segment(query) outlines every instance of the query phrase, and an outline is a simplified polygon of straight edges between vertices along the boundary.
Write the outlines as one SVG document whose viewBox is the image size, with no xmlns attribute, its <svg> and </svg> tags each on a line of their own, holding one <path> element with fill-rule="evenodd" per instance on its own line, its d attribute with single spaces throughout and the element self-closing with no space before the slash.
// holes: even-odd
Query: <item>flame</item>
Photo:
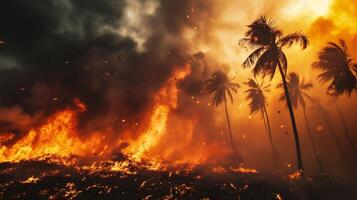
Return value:
<svg viewBox="0 0 357 200">
<path fill-rule="evenodd" d="M 237 167 L 239 168 L 231 168 L 231 170 L 235 172 L 246 173 L 258 173 L 258 170 L 251 168 Z"/>
<path fill-rule="evenodd" d="M 252 174 L 258 173 L 258 170 L 251 168 L 246 168 L 241 166 L 237 167 L 232 167 L 228 169 L 225 168 L 221 166 L 217 166 L 217 167 L 212 168 L 212 172 L 220 174 L 221 173 L 233 172 L 239 173 Z"/>
<path fill-rule="evenodd" d="M 187 65 L 174 72 L 171 77 L 155 95 L 152 105 L 153 110 L 146 112 L 146 118 L 139 124 L 135 122 L 136 130 L 130 129 L 124 131 L 123 134 L 115 134 L 111 132 L 104 132 L 86 133 L 86 139 L 80 137 L 80 132 L 77 128 L 78 115 L 86 111 L 87 107 L 78 97 L 73 100 L 75 107 L 68 108 L 55 114 L 47 119 L 43 125 L 32 128 L 29 132 L 19 139 L 18 136 L 12 133 L 0 135 L 0 162 L 18 162 L 24 160 L 42 160 L 69 165 L 78 165 L 78 161 L 77 157 L 83 157 L 88 158 L 93 161 L 91 156 L 95 156 L 96 161 L 89 164 L 79 166 L 84 170 L 88 170 L 92 172 L 105 170 L 127 174 L 136 174 L 135 168 L 148 168 L 154 170 L 165 170 L 172 167 L 184 165 L 188 168 L 192 169 L 196 166 L 210 160 L 208 157 L 217 155 L 221 156 L 225 155 L 225 148 L 219 142 L 215 143 L 208 141 L 203 136 L 205 133 L 200 132 L 195 135 L 195 126 L 199 120 L 192 118 L 186 118 L 183 121 L 181 116 L 176 115 L 178 101 L 179 91 L 176 84 L 190 73 L 190 66 Z M 126 160 L 120 161 L 114 161 L 110 160 L 110 156 L 117 153 L 119 149 Z M 256 173 L 256 169 L 246 169 L 241 167 L 236 169 L 228 169 L 232 172 L 251 173 Z M 18 140 L 10 146 L 9 144 L 14 139 Z M 124 119 L 120 123 L 130 123 Z M 212 170 L 219 172 L 219 168 Z M 127 145 L 123 150 L 123 144 Z M 195 102 L 200 101 L 195 99 Z"/>
<path fill-rule="evenodd" d="M 73 103 L 74 101 L 74 103 L 81 112 L 83 112 L 87 110 L 87 106 L 78 98 L 74 98 Z"/>
<path fill-rule="evenodd" d="M 33 176 L 29 176 L 31 177 L 27 177 L 29 178 L 23 181 L 20 182 L 24 184 L 37 183 L 40 179 L 41 178 L 37 178 Z"/>
<path fill-rule="evenodd" d="M 301 171 L 298 170 L 288 175 L 288 178 L 291 180 L 299 180 L 300 179 L 302 174 Z"/>
<path fill-rule="evenodd" d="M 67 109 L 56 114 L 48 119 L 47 123 L 36 129 L 30 130 L 28 134 L 19 140 L 13 145 L 9 147 L 2 145 L 0 149 L 0 162 L 15 162 L 23 160 L 37 159 L 49 156 L 68 157 L 74 155 L 83 155 L 90 150 L 97 149 L 95 146 L 99 147 L 100 143 L 96 137 L 91 138 L 85 142 L 81 141 L 81 140 L 76 133 L 76 110 Z"/>
<path fill-rule="evenodd" d="M 67 110 L 59 113 L 50 120 L 49 123 L 43 126 L 37 130 L 32 130 L 23 138 L 10 148 L 3 147 L 0 153 L 0 161 L 17 161 L 39 157 L 44 155 L 51 154 L 63 156 L 67 156 L 71 154 L 72 146 L 76 146 L 76 139 L 72 137 L 69 137 L 69 131 L 73 129 L 73 117 L 74 113 L 69 110 Z"/>
<path fill-rule="evenodd" d="M 182 70 L 179 70 L 174 73 L 171 79 L 168 80 L 166 87 L 162 88 L 155 98 L 155 102 L 154 110 L 151 116 L 149 124 L 147 130 L 142 134 L 135 141 L 131 141 L 131 143 L 129 147 L 125 149 L 125 153 L 129 155 L 135 161 L 139 162 L 145 160 L 151 160 L 157 168 L 158 161 L 154 159 L 150 153 L 151 150 L 156 147 L 167 132 L 167 123 L 170 112 L 171 109 L 175 109 L 177 106 L 178 91 L 177 86 L 177 81 L 183 79 L 189 72 L 189 66 L 185 66 Z"/>
<path fill-rule="evenodd" d="M 146 151 L 147 152 L 158 143 L 159 139 L 165 134 L 166 130 L 166 124 L 169 112 L 169 110 L 168 106 L 160 105 L 154 110 L 154 111 L 150 121 L 150 128 L 133 144 L 128 148 L 128 152 L 133 152 L 132 157 L 135 161 L 140 161 L 145 155 Z"/>
<path fill-rule="evenodd" d="M 0 137 L 0 144 L 2 144 L 14 138 L 16 136 L 12 133 L 3 133 L 5 134 L 1 134 Z"/>
</svg>

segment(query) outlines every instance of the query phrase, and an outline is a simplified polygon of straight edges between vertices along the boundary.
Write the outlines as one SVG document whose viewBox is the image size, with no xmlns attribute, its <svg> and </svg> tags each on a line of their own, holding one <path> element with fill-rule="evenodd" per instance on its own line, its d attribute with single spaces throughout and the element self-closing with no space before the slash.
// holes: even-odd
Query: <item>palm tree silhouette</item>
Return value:
<svg viewBox="0 0 357 200">
<path fill-rule="evenodd" d="M 318 57 L 318 61 L 313 63 L 313 67 L 317 68 L 322 70 L 323 72 L 318 76 L 322 84 L 325 84 L 326 82 L 330 82 L 327 90 L 327 94 L 336 98 L 345 94 L 350 96 L 353 91 L 357 89 L 357 81 L 354 73 L 357 73 L 357 64 L 353 63 L 350 55 L 349 55 L 347 46 L 344 40 L 340 40 L 338 44 L 330 42 L 319 52 Z M 348 142 L 354 154 L 355 159 L 357 160 L 357 150 L 350 137 L 346 122 L 342 113 L 341 109 L 338 104 L 335 98 L 335 105 L 344 128 L 344 132 Z"/>
<path fill-rule="evenodd" d="M 228 96 L 232 104 L 233 102 L 233 97 L 232 92 L 236 93 L 238 92 L 239 84 L 231 82 L 226 74 L 220 71 L 216 71 L 218 72 L 213 73 L 212 77 L 209 79 L 205 81 L 206 88 L 208 93 L 213 95 L 213 106 L 217 106 L 224 102 L 226 116 L 228 128 L 230 136 L 231 145 L 235 158 L 234 158 L 239 164 L 242 160 L 241 156 L 237 150 L 235 146 L 231 128 L 230 120 L 228 112 L 227 103 L 227 96 Z"/>
<path fill-rule="evenodd" d="M 287 97 L 287 103 L 293 129 L 296 149 L 297 163 L 297 167 L 300 172 L 303 172 L 303 166 L 299 138 L 295 120 L 294 112 L 292 107 L 286 80 L 286 74 L 288 65 L 287 62 L 287 58 L 283 50 L 284 47 L 289 47 L 298 42 L 303 50 L 308 47 L 309 42 L 306 35 L 299 33 L 295 33 L 283 36 L 282 32 L 278 28 L 274 26 L 274 20 L 268 20 L 263 16 L 258 19 L 248 26 L 249 29 L 246 33 L 246 37 L 240 40 L 240 45 L 243 46 L 248 45 L 257 49 L 249 55 L 242 65 L 245 68 L 254 66 L 253 69 L 254 76 L 261 74 L 264 76 L 269 75 L 271 79 L 273 78 L 277 67 L 281 76 L 285 94 Z"/>
<path fill-rule="evenodd" d="M 309 139 L 313 149 L 314 155 L 318 164 L 318 166 L 321 173 L 323 170 L 323 166 L 314 140 L 313 139 L 309 122 L 306 111 L 306 103 L 305 98 L 310 99 L 308 100 L 314 101 L 313 98 L 306 93 L 305 90 L 311 89 L 314 85 L 310 82 L 305 82 L 305 78 L 300 81 L 300 78 L 298 74 L 294 73 L 290 73 L 287 77 L 288 86 L 291 102 L 294 108 L 296 109 L 300 106 L 302 107 L 303 111 L 304 118 Z M 284 93 L 280 96 L 280 101 L 286 101 L 286 97 Z M 283 87 L 282 84 L 279 84 L 278 87 L 281 88 Z"/>
<path fill-rule="evenodd" d="M 246 98 L 249 102 L 250 111 L 252 114 L 259 113 L 260 113 L 264 123 L 269 140 L 273 157 L 275 167 L 279 166 L 278 165 L 278 154 L 275 146 L 273 141 L 272 134 L 269 117 L 268 115 L 267 108 L 267 103 L 266 96 L 263 94 L 270 92 L 269 88 L 271 84 L 265 85 L 264 86 L 264 82 L 263 82 L 259 84 L 258 80 L 250 79 L 248 79 L 248 80 L 245 84 L 250 88 L 244 92 L 248 94 Z"/>
<path fill-rule="evenodd" d="M 323 117 L 322 118 L 326 126 L 327 130 L 327 131 L 329 134 L 337 149 L 339 157 L 341 161 L 345 168 L 347 165 L 345 159 L 344 159 L 342 146 L 339 141 L 336 133 L 332 127 L 332 123 L 330 119 L 330 115 L 327 109 L 322 105 L 321 101 L 315 98 L 313 101 L 313 107 L 317 112 L 318 115 Z"/>
</svg>

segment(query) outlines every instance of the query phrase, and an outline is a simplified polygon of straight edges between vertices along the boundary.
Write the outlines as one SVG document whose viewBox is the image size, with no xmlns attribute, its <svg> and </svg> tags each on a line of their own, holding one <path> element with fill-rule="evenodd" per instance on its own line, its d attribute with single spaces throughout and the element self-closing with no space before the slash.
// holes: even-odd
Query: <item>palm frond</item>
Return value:
<svg viewBox="0 0 357 200">
<path fill-rule="evenodd" d="M 306 89 L 310 89 L 314 87 L 312 86 L 314 86 L 312 82 L 307 82 L 306 84 L 304 79 L 300 85 L 300 88 L 304 90 Z"/>
<path fill-rule="evenodd" d="M 247 68 L 253 66 L 256 61 L 260 56 L 266 48 L 265 47 L 261 47 L 257 49 L 251 53 L 243 63 L 243 65 L 242 63 L 243 68 Z"/>
<path fill-rule="evenodd" d="M 275 21 L 267 19 L 266 17 L 262 15 L 262 16 L 249 25 L 248 26 L 248 30 L 245 35 L 247 36 L 245 37 L 250 39 L 250 42 L 247 42 L 254 46 L 266 46 L 272 44 L 270 43 L 275 43 L 277 37 L 281 36 L 281 31 L 275 26 L 274 25 Z"/>
<path fill-rule="evenodd" d="M 313 85 L 311 82 L 306 82 L 304 78 L 303 78 L 301 82 L 300 77 L 297 73 L 290 73 L 287 77 L 287 85 L 291 102 L 291 103 L 295 109 L 296 108 L 300 105 L 304 108 L 306 107 L 306 103 L 305 98 L 306 97 L 311 100 L 313 99 L 304 91 L 310 89 L 311 89 Z M 282 101 L 286 101 L 285 93 L 282 93 L 280 99 L 278 100 Z M 279 84 L 277 87 L 282 88 L 282 84 Z"/>
<path fill-rule="evenodd" d="M 220 71 L 216 71 L 218 72 L 213 73 L 212 77 L 209 79 L 205 81 L 205 83 L 206 89 L 209 94 L 213 94 L 213 105 L 217 106 L 226 100 L 227 95 L 233 104 L 233 97 L 232 92 L 238 92 L 239 84 L 231 82 L 229 80 L 226 74 Z"/>
<path fill-rule="evenodd" d="M 330 71 L 326 71 L 318 75 L 318 78 L 322 84 L 323 84 L 335 78 L 335 74 L 336 74 L 335 70 L 328 70 Z"/>
<path fill-rule="evenodd" d="M 347 52 L 344 51 L 343 47 L 341 47 L 337 44 L 335 43 L 329 42 L 327 46 L 322 49 L 318 54 L 318 61 L 317 61 L 313 63 L 313 67 L 325 70 L 337 69 L 348 68 L 348 62 L 349 58 Z"/>
<path fill-rule="evenodd" d="M 253 72 L 254 76 L 257 76 L 258 74 L 262 74 L 263 76 L 264 77 L 268 75 L 270 76 L 270 78 L 271 80 L 274 76 L 278 62 L 279 57 L 278 56 L 278 51 L 275 49 L 274 49 L 270 48 L 272 49 L 267 49 L 259 58 L 256 63 L 255 67 L 253 68 Z"/>
<path fill-rule="evenodd" d="M 357 89 L 357 82 L 355 72 L 356 74 L 357 69 L 356 65 L 352 63 L 352 59 L 348 53 L 348 49 L 346 44 L 342 39 L 338 44 L 330 42 L 319 52 L 318 56 L 318 60 L 312 66 L 323 70 L 323 72 L 318 76 L 322 84 L 331 81 L 329 85 L 327 90 L 327 94 L 334 96 L 345 94 L 351 95 L 352 91 Z"/>
<path fill-rule="evenodd" d="M 290 47 L 296 43 L 299 43 L 302 49 L 306 49 L 309 44 L 309 42 L 308 37 L 304 34 L 297 32 L 296 33 L 290 34 L 283 37 L 277 42 L 278 44 L 278 46 L 282 47 L 286 46 Z"/>
<path fill-rule="evenodd" d="M 231 90 L 227 89 L 229 90 L 226 90 L 226 94 L 228 94 L 228 96 L 231 101 L 232 104 L 233 102 L 233 96 Z"/>
<path fill-rule="evenodd" d="M 316 101 L 315 100 L 315 99 L 305 92 L 301 93 L 308 99 L 312 102 Z"/>
<path fill-rule="evenodd" d="M 249 78 L 247 82 L 244 83 L 248 86 L 248 89 L 244 92 L 248 94 L 245 98 L 249 101 L 249 105 L 250 111 L 252 114 L 259 112 L 263 112 L 266 105 L 266 98 L 260 84 L 255 80 L 250 78 Z"/>
<path fill-rule="evenodd" d="M 243 38 L 239 40 L 238 44 L 239 46 L 244 48 L 249 47 L 251 48 L 256 47 L 261 45 L 255 40 L 251 38 Z"/>
<path fill-rule="evenodd" d="M 271 86 L 271 84 L 267 84 L 269 85 L 265 85 L 263 88 L 264 90 L 270 88 Z"/>
</svg>

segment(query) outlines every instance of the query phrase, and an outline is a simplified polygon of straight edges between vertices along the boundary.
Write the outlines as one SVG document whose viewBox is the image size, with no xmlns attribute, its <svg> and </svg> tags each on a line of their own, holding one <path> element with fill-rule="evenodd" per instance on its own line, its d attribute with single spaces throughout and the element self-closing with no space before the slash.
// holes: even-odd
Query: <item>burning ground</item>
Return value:
<svg viewBox="0 0 357 200">
<path fill-rule="evenodd" d="M 319 169 L 304 124 L 305 118 L 296 110 L 297 124 L 301 138 L 302 153 L 305 169 L 303 178 L 297 170 L 292 131 L 285 104 L 279 101 L 281 90 L 276 87 L 281 80 L 275 76 L 272 80 L 262 79 L 262 84 L 270 83 L 266 106 L 270 116 L 271 131 L 278 155 L 274 164 L 265 130 L 267 126 L 260 114 L 251 114 L 245 92 L 248 78 L 252 78 L 251 71 L 240 67 L 249 49 L 238 45 L 239 39 L 243 37 L 247 26 L 262 13 L 276 17 L 284 31 L 294 32 L 297 25 L 301 25 L 310 39 L 310 45 L 303 53 L 295 47 L 287 51 L 290 70 L 309 80 L 314 80 L 319 70 L 311 70 L 310 66 L 316 59 L 319 50 L 329 41 L 337 41 L 341 35 L 349 47 L 355 46 L 357 35 L 354 27 L 356 4 L 352 1 L 319 0 L 312 2 L 293 0 L 281 1 L 278 7 L 274 1 L 246 2 L 242 1 L 154 0 L 104 0 L 98 1 L 70 0 L 41 2 L 14 0 L 2 3 L 0 10 L 0 199 L 7 199 L 353 199 L 357 165 L 343 134 L 345 129 L 350 132 L 352 143 L 357 143 L 355 119 L 355 94 L 338 97 L 345 118 L 342 126 L 336 110 L 330 106 L 333 100 L 325 93 L 325 85 L 320 88 L 317 81 L 313 81 L 314 87 L 308 93 L 320 101 L 308 102 L 307 111 L 312 132 L 324 167 Z M 216 107 L 206 89 L 207 81 L 218 69 L 240 85 L 237 95 L 233 95 L 234 104 L 228 104 L 227 114 L 221 106 Z M 231 139 L 225 116 L 231 115 L 232 132 Z M 235 149 L 230 147 L 236 145 L 243 162 L 237 163 Z M 356 50 L 350 48 L 351 59 L 356 60 Z M 329 134 L 335 135 L 333 142 Z"/>
<path fill-rule="evenodd" d="M 66 166 L 47 161 L 24 161 L 16 164 L 6 163 L 0 164 L 0 195 L 2 199 L 238 199 L 353 199 L 353 190 L 342 183 L 327 177 L 318 177 L 310 178 L 304 181 L 291 179 L 287 177 L 267 176 L 249 170 L 216 168 L 208 166 L 184 166 L 169 168 L 165 171 L 149 170 L 144 163 L 137 163 L 125 161 L 107 162 L 96 163 L 89 166 Z M 73 158 L 65 162 L 73 162 L 77 159 Z"/>
</svg>

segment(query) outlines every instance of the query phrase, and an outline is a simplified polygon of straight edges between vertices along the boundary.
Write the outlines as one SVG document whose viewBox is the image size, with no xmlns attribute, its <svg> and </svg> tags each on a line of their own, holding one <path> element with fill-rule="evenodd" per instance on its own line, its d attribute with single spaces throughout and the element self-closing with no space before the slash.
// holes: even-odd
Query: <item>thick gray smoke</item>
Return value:
<svg viewBox="0 0 357 200">
<path fill-rule="evenodd" d="M 185 48 L 185 41 L 180 40 L 182 29 L 186 26 L 185 13 L 189 6 L 189 1 L 146 1 L 96 0 L 92 1 L 74 0 L 67 0 L 61 1 L 51 0 L 44 2 L 15 0 L 4 2 L 0 9 L 0 40 L 5 42 L 0 49 L 0 105 L 4 108 L 11 108 L 15 106 L 17 110 L 22 110 L 25 116 L 39 116 L 32 123 L 37 123 L 47 116 L 58 110 L 71 105 L 73 98 L 77 97 L 88 105 L 88 112 L 83 114 L 80 125 L 86 128 L 91 120 L 100 119 L 101 125 L 115 124 L 112 119 L 124 119 L 138 121 L 151 102 L 153 95 L 165 82 L 175 68 L 182 66 L 189 61 Z M 0 122 L 2 130 L 20 132 L 26 130 L 14 130 L 13 120 L 2 118 Z M 99 124 L 90 126 L 91 129 L 101 129 Z"/>
</svg>

